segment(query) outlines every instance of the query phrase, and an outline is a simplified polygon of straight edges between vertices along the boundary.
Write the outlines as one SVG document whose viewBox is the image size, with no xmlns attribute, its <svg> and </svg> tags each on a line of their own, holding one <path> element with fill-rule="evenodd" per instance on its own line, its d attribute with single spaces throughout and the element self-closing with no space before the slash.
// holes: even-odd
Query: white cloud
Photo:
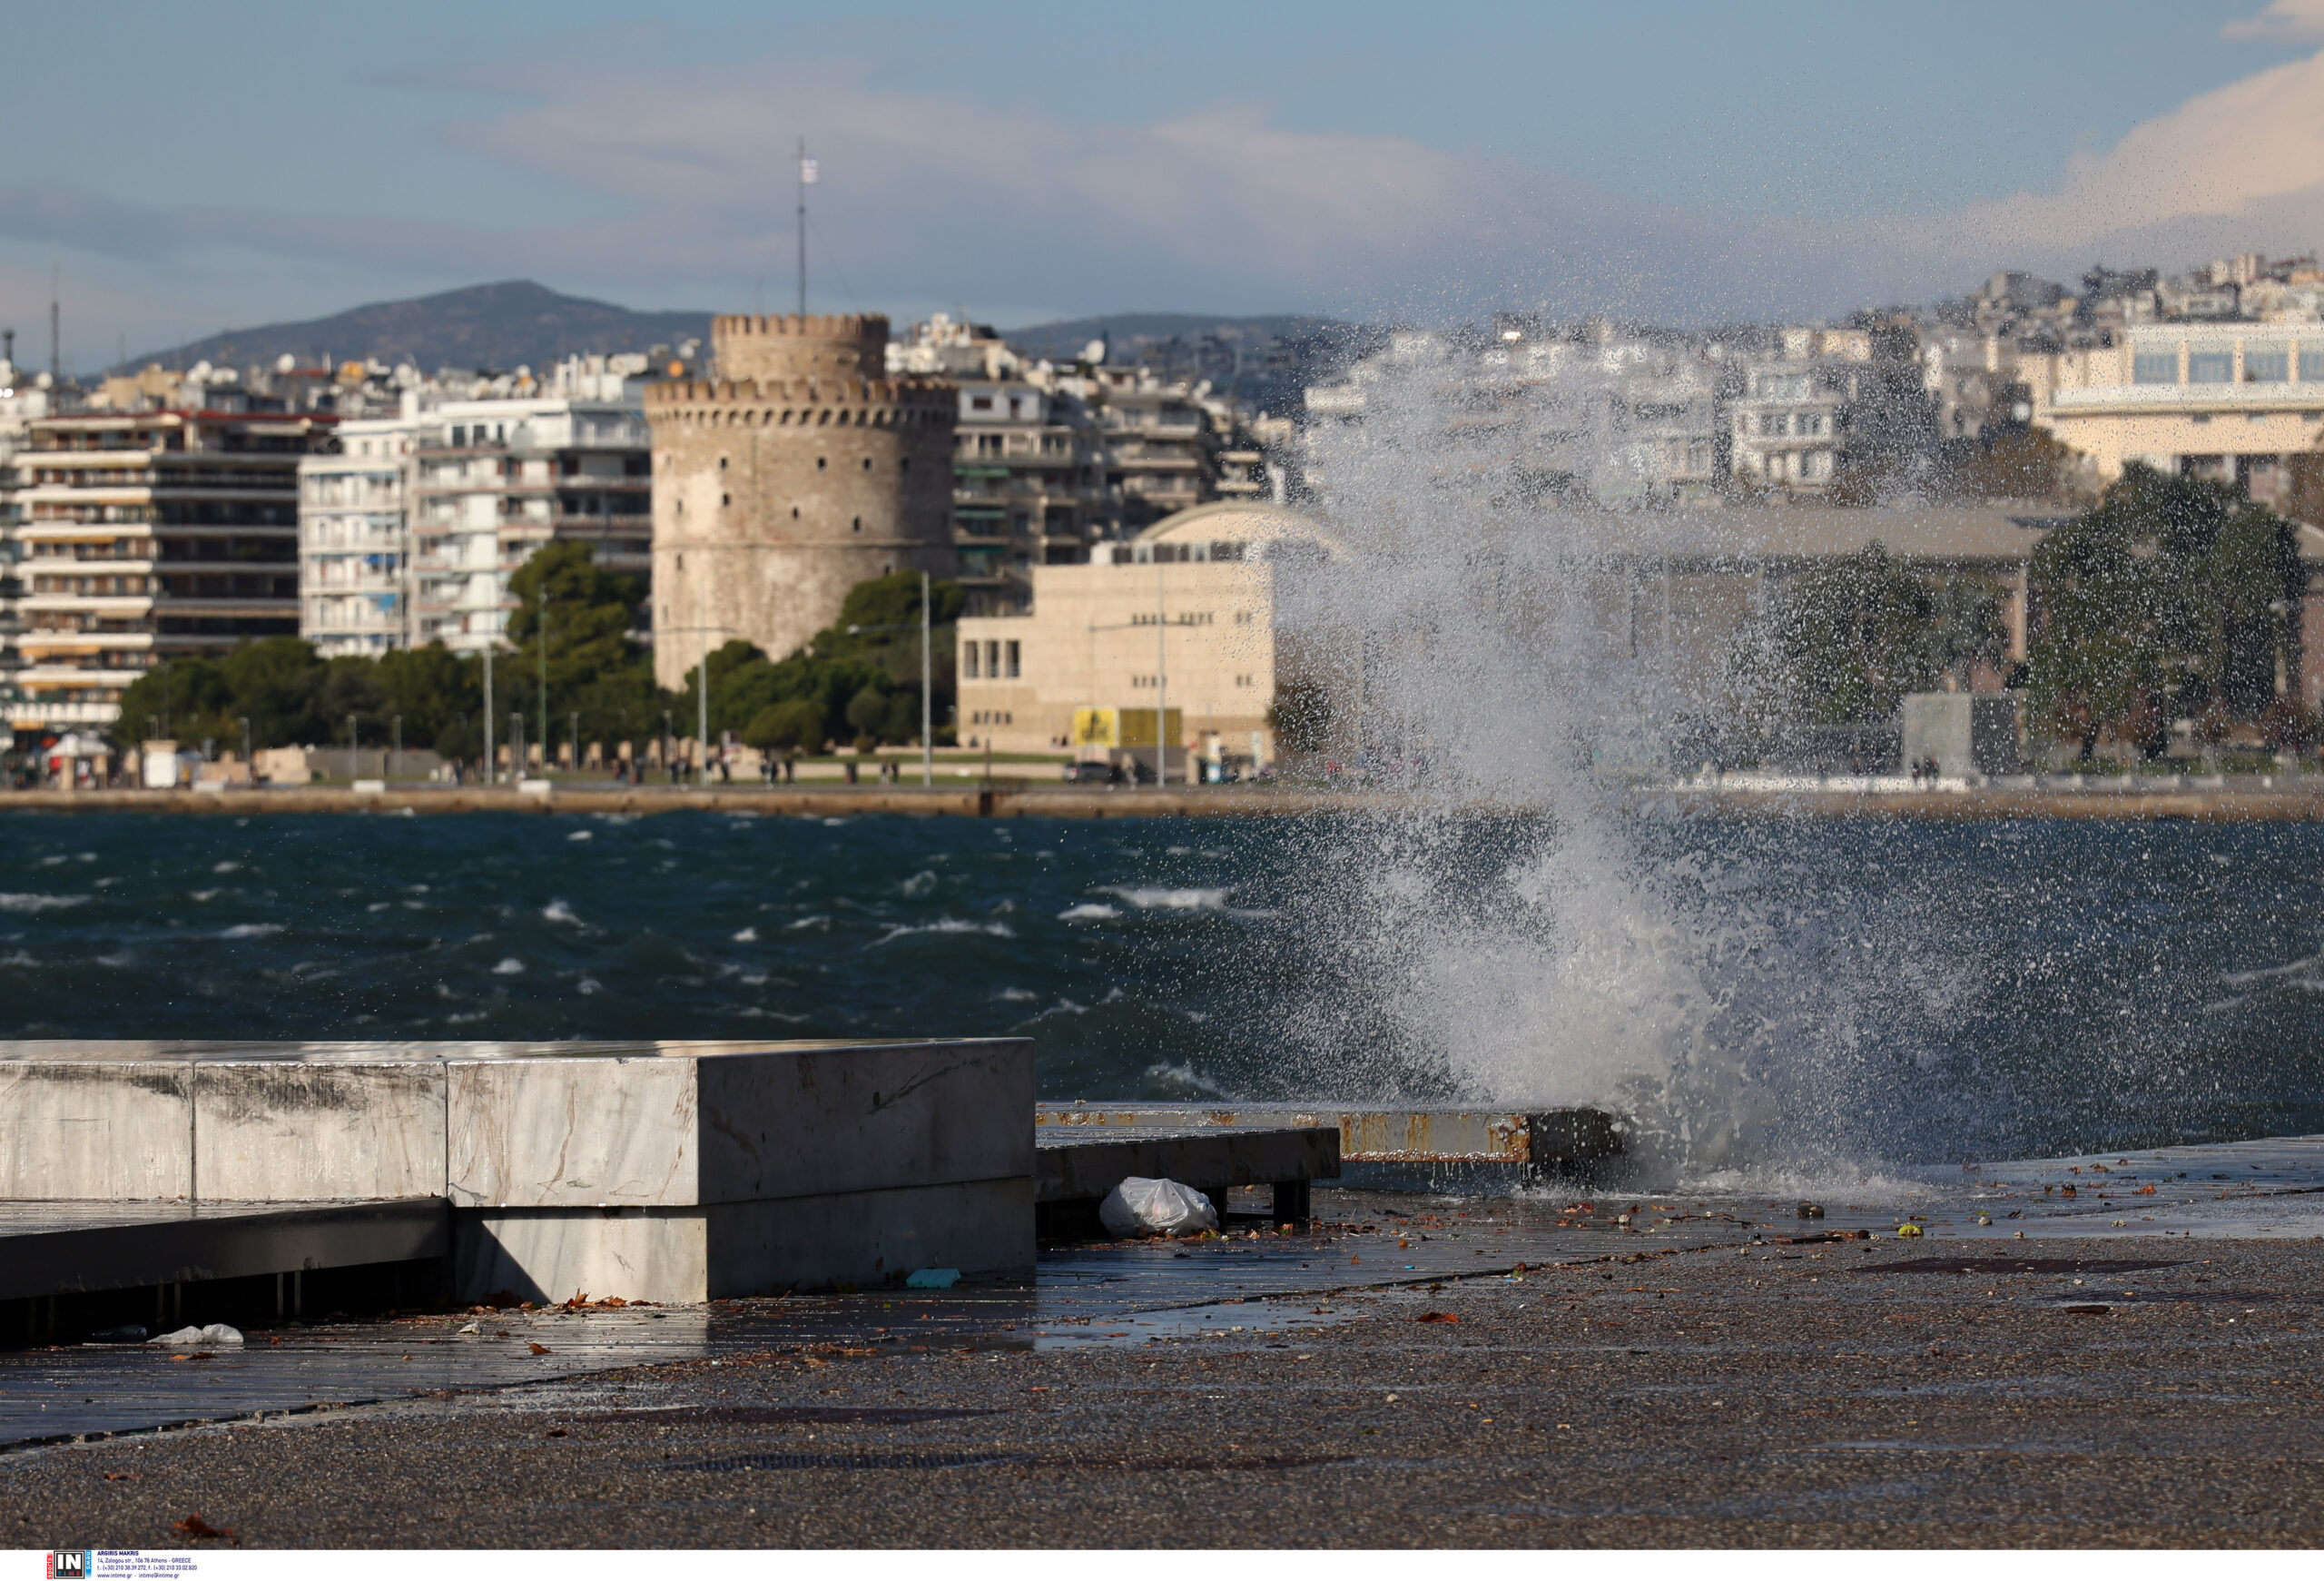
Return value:
<svg viewBox="0 0 2324 1581">
<path fill-rule="evenodd" d="M 2173 265 L 2225 252 L 2313 246 L 2324 230 L 2324 54 L 2267 69 L 2191 99 L 2172 111 L 2138 125 L 2110 149 L 2070 159 L 2059 190 L 1971 205 L 1955 212 L 1882 227 L 1884 237 L 1910 252 L 2024 262 L 2105 258 Z M 2308 11 L 2324 11 L 2324 0 L 2301 0 Z"/>
<path fill-rule="evenodd" d="M 2324 40 L 2324 0 L 2274 0 L 2257 16 L 2230 21 L 2221 27 L 2221 36 L 2229 40 L 2268 43 Z"/>
</svg>

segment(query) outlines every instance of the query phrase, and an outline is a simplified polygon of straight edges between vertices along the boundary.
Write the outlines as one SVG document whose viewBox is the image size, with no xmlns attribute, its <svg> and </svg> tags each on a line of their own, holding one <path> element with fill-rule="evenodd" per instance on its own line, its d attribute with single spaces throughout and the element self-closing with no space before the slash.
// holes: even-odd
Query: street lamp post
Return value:
<svg viewBox="0 0 2324 1581">
<path fill-rule="evenodd" d="M 246 716 L 240 716 L 237 721 L 240 726 L 243 750 L 242 757 L 246 767 L 255 781 L 254 762 L 251 743 L 251 731 L 250 719 Z"/>
<path fill-rule="evenodd" d="M 491 643 L 488 637 L 483 649 L 482 696 L 483 756 L 487 786 L 497 783 L 497 777 L 494 735 L 495 715 L 493 683 L 493 658 Z"/>
<path fill-rule="evenodd" d="M 538 647 L 538 717 L 543 731 L 544 769 L 546 774 L 550 750 L 550 716 L 547 707 L 548 695 L 547 639 L 547 608 L 551 597 L 544 580 L 537 596 L 536 640 Z"/>
<path fill-rule="evenodd" d="M 391 716 L 391 744 L 390 754 L 387 768 L 387 777 L 393 779 L 399 767 L 401 749 L 400 742 L 401 716 L 398 714 Z"/>
<path fill-rule="evenodd" d="M 931 585 L 929 573 L 922 571 L 921 576 L 921 720 L 923 788 L 932 787 L 932 677 L 931 601 Z"/>
</svg>

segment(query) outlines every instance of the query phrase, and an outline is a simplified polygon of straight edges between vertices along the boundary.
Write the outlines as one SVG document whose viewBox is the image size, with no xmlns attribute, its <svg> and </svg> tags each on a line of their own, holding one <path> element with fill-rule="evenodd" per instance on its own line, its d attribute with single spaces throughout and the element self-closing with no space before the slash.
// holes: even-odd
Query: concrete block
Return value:
<svg viewBox="0 0 2324 1581">
<path fill-rule="evenodd" d="M 472 1301 L 501 1290 L 532 1300 L 562 1300 L 578 1293 L 664 1301 L 697 1301 L 850 1283 L 869 1289 L 898 1282 L 913 1269 L 942 1265 L 973 1274 L 1029 1271 L 1034 1260 L 1032 1181 L 1020 1179 L 694 1206 L 596 1209 L 473 1209 L 456 1212 L 454 1280 L 458 1299 Z"/>
<path fill-rule="evenodd" d="M 932 1267 L 956 1268 L 967 1275 L 1031 1274 L 1036 1260 L 1033 1181 L 1026 1177 L 718 1205 L 708 1210 L 711 1299 L 851 1282 L 864 1289 L 901 1283 L 913 1270 Z"/>
<path fill-rule="evenodd" d="M 1033 1062 L 1029 1040 L 998 1039 L 947 1042 L 843 1045 L 662 1044 L 654 1054 L 455 1060 L 448 1066 L 448 1193 L 462 1207 L 678 1206 L 1031 1175 Z"/>
<path fill-rule="evenodd" d="M 2009 775 L 2023 772 L 2018 736 L 2018 699 L 2014 694 L 1928 693 L 1906 695 L 1898 703 L 1902 766 L 1908 773 L 1916 763 L 1934 758 L 1943 777 Z"/>
<path fill-rule="evenodd" d="M 195 1192 L 191 1100 L 192 1069 L 183 1062 L 74 1057 L 62 1047 L 55 1058 L 0 1060 L 0 1198 L 25 1201 L 85 1200 L 184 1200 Z"/>
<path fill-rule="evenodd" d="M 446 1068 L 438 1060 L 366 1062 L 260 1060 L 193 1065 L 195 1189 L 204 1201 L 249 1201 L 438 1196 L 443 1193 L 446 1167 Z"/>
<path fill-rule="evenodd" d="M 455 1060 L 448 1066 L 448 1153 L 446 1193 L 458 1207 L 573 1207 L 684 1205 L 697 1201 L 698 1143 L 694 1061 L 642 1056 Z"/>
<path fill-rule="evenodd" d="M 701 1201 L 730 1201 L 1030 1176 L 1033 1159 L 1032 1128 L 1025 1120 L 1035 1094 L 1032 1047 L 1026 1039 L 810 1048 L 700 1059 Z"/>
</svg>

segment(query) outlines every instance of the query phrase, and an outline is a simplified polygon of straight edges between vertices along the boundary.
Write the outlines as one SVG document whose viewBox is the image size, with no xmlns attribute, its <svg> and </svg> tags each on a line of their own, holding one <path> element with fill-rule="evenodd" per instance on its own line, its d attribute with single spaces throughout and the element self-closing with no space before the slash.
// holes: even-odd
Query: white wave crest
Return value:
<svg viewBox="0 0 2324 1581">
<path fill-rule="evenodd" d="M 491 969 L 493 975 L 510 975 L 522 974 L 526 970 L 524 963 L 515 957 L 507 957 L 503 959 Z"/>
<path fill-rule="evenodd" d="M 94 897 L 88 895 L 56 895 L 39 894 L 0 894 L 0 911 L 21 913 L 36 913 L 75 906 L 86 904 Z"/>
<path fill-rule="evenodd" d="M 217 935 L 220 939 L 233 940 L 263 937 L 281 934 L 286 930 L 282 924 L 268 923 L 251 923 L 230 926 Z"/>
<path fill-rule="evenodd" d="M 1104 903 L 1085 903 L 1068 908 L 1058 914 L 1060 920 L 1086 920 L 1094 921 L 1118 918 L 1121 914 L 1118 908 Z"/>
<path fill-rule="evenodd" d="M 1101 892 L 1113 894 L 1133 907 L 1142 910 L 1205 911 L 1223 911 L 1226 909 L 1227 890 L 1217 888 L 1179 888 L 1114 886 Z"/>
<path fill-rule="evenodd" d="M 875 948 L 902 937 L 917 934 L 984 934 L 1002 938 L 1015 938 L 1014 930 L 1005 924 L 998 922 L 981 923 L 947 917 L 924 924 L 892 924 L 883 935 L 868 947 Z"/>
<path fill-rule="evenodd" d="M 757 942 L 759 937 L 757 931 L 754 926 L 747 926 L 732 934 L 732 942 L 745 944 Z"/>
<path fill-rule="evenodd" d="M 576 925 L 583 925 L 580 919 L 562 899 L 554 899 L 542 909 L 541 914 L 546 920 Z"/>
</svg>

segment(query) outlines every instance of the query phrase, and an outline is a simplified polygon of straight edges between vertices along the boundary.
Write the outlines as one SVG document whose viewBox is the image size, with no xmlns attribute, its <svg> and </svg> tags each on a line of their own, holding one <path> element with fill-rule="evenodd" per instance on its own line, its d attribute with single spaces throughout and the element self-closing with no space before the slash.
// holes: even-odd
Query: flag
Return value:
<svg viewBox="0 0 2324 1581">
<path fill-rule="evenodd" d="M 800 161 L 800 179 L 803 185 L 819 183 L 819 163 L 816 159 L 803 157 Z"/>
</svg>

